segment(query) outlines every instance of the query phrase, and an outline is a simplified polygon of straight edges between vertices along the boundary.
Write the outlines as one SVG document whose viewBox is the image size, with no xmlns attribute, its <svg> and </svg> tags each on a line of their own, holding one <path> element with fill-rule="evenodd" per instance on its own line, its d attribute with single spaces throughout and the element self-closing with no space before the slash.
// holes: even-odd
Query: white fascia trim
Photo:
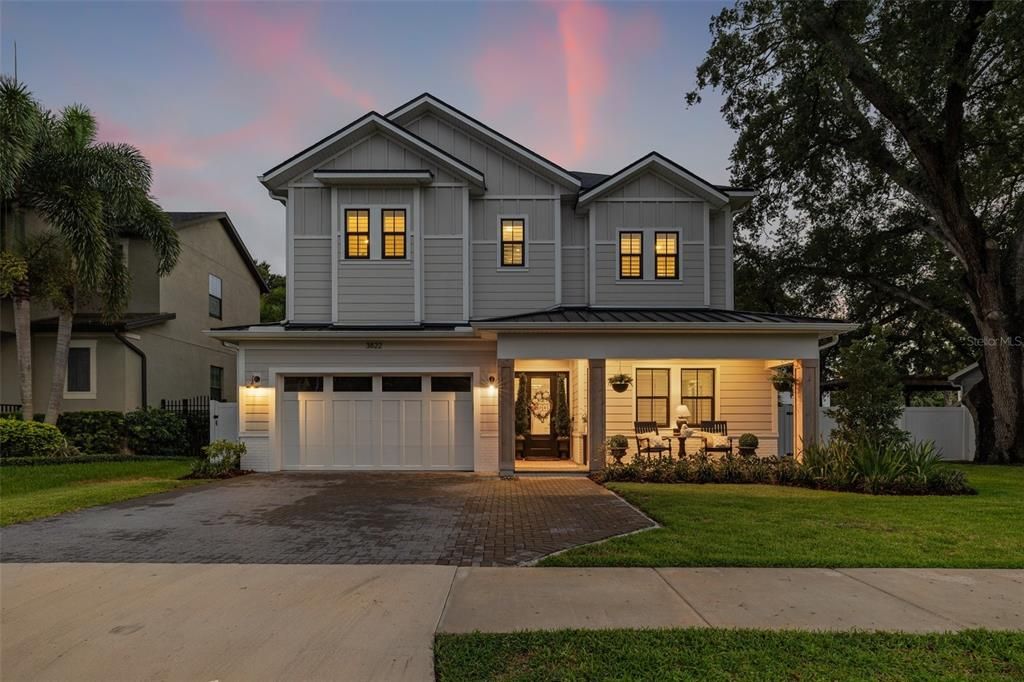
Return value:
<svg viewBox="0 0 1024 682">
<path fill-rule="evenodd" d="M 654 154 L 650 154 L 615 175 L 605 179 L 602 183 L 580 196 L 576 206 L 583 206 L 597 197 L 621 184 L 634 174 L 641 171 L 654 164 L 671 174 L 684 179 L 703 190 L 723 204 L 728 203 L 729 197 L 713 186 L 685 171 L 680 168 L 668 164 Z M 644 197 L 638 197 L 636 201 L 644 201 Z"/>
<path fill-rule="evenodd" d="M 453 118 L 468 126 L 502 146 L 536 163 L 570 183 L 571 186 L 578 187 L 582 185 L 580 180 L 555 166 L 550 162 L 523 147 L 511 145 L 506 140 L 454 110 L 444 103 L 434 98 L 425 95 L 417 99 L 398 110 L 392 112 L 388 118 L 394 120 L 425 103 L 428 103 L 441 110 Z"/>
<path fill-rule="evenodd" d="M 324 169 L 314 171 L 313 178 L 326 185 L 338 184 L 379 183 L 383 181 L 393 184 L 429 184 L 433 178 L 433 174 L 430 170 L 412 171 L 353 171 Z"/>
<path fill-rule="evenodd" d="M 485 180 L 482 174 L 466 165 L 454 157 L 439 154 L 438 150 L 426 144 L 396 124 L 378 114 L 374 113 L 354 127 L 345 127 L 330 137 L 284 165 L 258 178 L 264 185 L 326 148 L 336 144 L 339 140 L 356 133 L 368 126 L 378 126 L 396 135 L 428 156 L 437 160 L 444 165 L 457 169 L 462 174 L 476 181 L 480 186 L 484 186 Z"/>
<path fill-rule="evenodd" d="M 469 320 L 471 316 L 472 298 L 471 299 L 472 261 L 469 188 L 464 188 L 462 192 L 462 205 L 463 227 L 462 235 L 463 295 L 462 308 L 464 320 Z"/>
<path fill-rule="evenodd" d="M 293 196 L 294 190 L 288 188 L 287 193 L 288 199 L 286 205 L 286 278 L 295 278 L 294 247 L 294 223 L 295 214 Z M 293 319 L 295 307 L 295 286 L 286 286 L 286 310 L 285 319 L 289 321 Z"/>
</svg>

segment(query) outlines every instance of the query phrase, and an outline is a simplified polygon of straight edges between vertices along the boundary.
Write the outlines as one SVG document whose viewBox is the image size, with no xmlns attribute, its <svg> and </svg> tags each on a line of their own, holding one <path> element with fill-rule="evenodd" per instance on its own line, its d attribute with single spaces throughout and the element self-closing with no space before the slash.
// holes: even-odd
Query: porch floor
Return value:
<svg viewBox="0 0 1024 682">
<path fill-rule="evenodd" d="M 570 460 L 516 460 L 515 465 L 515 471 L 530 472 L 574 472 L 583 473 L 589 471 L 589 466 Z"/>
</svg>

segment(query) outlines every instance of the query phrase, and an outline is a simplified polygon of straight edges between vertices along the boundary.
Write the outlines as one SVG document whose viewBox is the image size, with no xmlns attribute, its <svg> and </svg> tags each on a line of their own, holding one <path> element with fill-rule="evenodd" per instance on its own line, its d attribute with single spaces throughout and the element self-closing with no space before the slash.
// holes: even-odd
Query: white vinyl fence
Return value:
<svg viewBox="0 0 1024 682">
<path fill-rule="evenodd" d="M 967 409 L 961 405 L 950 407 L 906 407 L 898 423 L 900 428 L 910 433 L 913 439 L 918 441 L 929 440 L 934 442 L 943 459 L 953 461 L 973 461 L 975 449 L 975 435 L 973 421 Z M 784 454 L 793 452 L 793 422 L 792 404 L 779 404 L 778 414 L 779 452 Z M 819 408 L 819 433 L 822 440 L 827 440 L 836 423 L 826 413 L 827 408 Z"/>
<path fill-rule="evenodd" d="M 210 441 L 223 440 L 238 442 L 238 403 L 214 401 L 210 400 Z"/>
</svg>

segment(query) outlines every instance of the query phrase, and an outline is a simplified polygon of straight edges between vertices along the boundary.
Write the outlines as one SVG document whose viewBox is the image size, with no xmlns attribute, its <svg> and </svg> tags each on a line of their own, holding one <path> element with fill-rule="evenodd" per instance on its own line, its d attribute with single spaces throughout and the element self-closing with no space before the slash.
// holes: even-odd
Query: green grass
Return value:
<svg viewBox="0 0 1024 682">
<path fill-rule="evenodd" d="M 977 496 L 876 496 L 767 485 L 613 484 L 608 485 L 665 527 L 578 548 L 542 561 L 544 566 L 720 566 L 1024 568 L 1024 467 L 964 465 L 970 484 L 978 490 Z"/>
<path fill-rule="evenodd" d="M 826 633 L 699 629 L 571 631 L 494 634 L 438 635 L 435 640 L 435 673 L 440 682 L 467 680 L 597 680 L 616 679 L 687 680 L 977 680 L 1020 679 L 1024 676 L 1024 634 L 977 631 L 938 635 L 910 635 L 890 633 Z"/>
<path fill-rule="evenodd" d="M 0 467 L 0 526 L 51 516 L 88 507 L 106 504 L 196 484 L 202 481 L 182 481 L 177 479 L 191 471 L 191 462 L 184 460 L 155 459 L 150 461 L 109 462 Z"/>
</svg>

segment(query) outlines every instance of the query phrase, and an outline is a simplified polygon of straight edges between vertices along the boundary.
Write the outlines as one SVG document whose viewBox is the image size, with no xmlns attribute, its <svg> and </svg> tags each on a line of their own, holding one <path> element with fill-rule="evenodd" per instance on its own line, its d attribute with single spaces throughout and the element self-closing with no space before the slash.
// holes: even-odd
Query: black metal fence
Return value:
<svg viewBox="0 0 1024 682">
<path fill-rule="evenodd" d="M 162 399 L 160 407 L 176 414 L 184 420 L 186 428 L 187 450 L 189 455 L 197 457 L 202 455 L 201 449 L 210 443 L 210 396 L 202 396 L 173 400 Z"/>
<path fill-rule="evenodd" d="M 21 414 L 22 404 L 14 404 L 0 403 L 0 415 L 17 414 Z"/>
</svg>

